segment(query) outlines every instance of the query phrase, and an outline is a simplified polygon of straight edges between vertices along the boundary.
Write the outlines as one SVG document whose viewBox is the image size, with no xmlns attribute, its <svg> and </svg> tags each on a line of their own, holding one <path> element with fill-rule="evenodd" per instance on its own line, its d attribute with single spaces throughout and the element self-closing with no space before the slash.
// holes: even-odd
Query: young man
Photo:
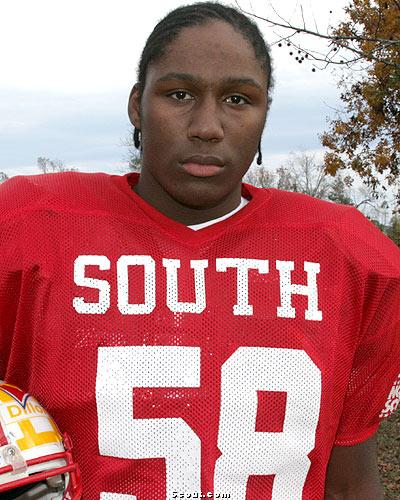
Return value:
<svg viewBox="0 0 400 500">
<path fill-rule="evenodd" d="M 141 175 L 114 176 L 71 173 L 14 179 L 1 187 L 3 260 L 1 274 L 1 376 L 32 391 L 72 439 L 83 478 L 83 498 L 107 500 L 160 500 L 178 498 L 211 498 L 293 500 L 331 498 L 369 500 L 381 498 L 373 437 L 381 418 L 396 410 L 400 344 L 399 325 L 400 258 L 398 249 L 355 210 L 292 193 L 257 189 L 240 183 L 258 149 L 266 117 L 272 78 L 268 49 L 256 27 L 236 10 L 209 2 L 176 9 L 158 24 L 147 41 L 139 67 L 139 77 L 129 99 L 129 113 L 142 156 Z"/>
</svg>

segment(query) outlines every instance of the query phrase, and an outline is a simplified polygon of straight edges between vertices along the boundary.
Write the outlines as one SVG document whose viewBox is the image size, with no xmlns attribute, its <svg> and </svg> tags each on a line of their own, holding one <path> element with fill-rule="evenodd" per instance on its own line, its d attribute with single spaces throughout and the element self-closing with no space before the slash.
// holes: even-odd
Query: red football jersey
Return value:
<svg viewBox="0 0 400 500">
<path fill-rule="evenodd" d="M 313 199 L 305 195 L 243 185 L 243 195 L 251 201 L 233 217 L 195 232 L 161 214 L 132 191 L 138 175 L 114 176 L 103 174 L 65 173 L 11 179 L 0 187 L 0 377 L 29 391 L 42 403 L 74 443 L 74 455 L 82 471 L 84 500 L 161 500 L 177 498 L 229 498 L 233 500 L 271 500 L 323 499 L 328 460 L 333 445 L 352 445 L 367 439 L 377 430 L 380 419 L 394 411 L 399 401 L 400 343 L 400 251 L 354 208 Z"/>
</svg>

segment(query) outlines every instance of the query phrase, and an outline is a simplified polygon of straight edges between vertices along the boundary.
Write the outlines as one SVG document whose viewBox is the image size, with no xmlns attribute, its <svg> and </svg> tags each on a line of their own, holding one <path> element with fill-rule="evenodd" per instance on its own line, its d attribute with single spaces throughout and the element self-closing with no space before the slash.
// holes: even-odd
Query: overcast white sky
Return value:
<svg viewBox="0 0 400 500">
<path fill-rule="evenodd" d="M 121 172 L 126 166 L 126 149 L 120 144 L 128 135 L 130 127 L 126 112 L 126 104 L 130 89 L 135 80 L 137 62 L 144 44 L 155 23 L 169 11 L 183 3 L 175 0 L 148 0 L 144 2 L 132 0 L 15 0 L 0 2 L 0 170 L 10 175 L 21 173 L 37 173 L 36 160 L 39 155 L 62 160 L 67 166 L 75 166 L 84 171 Z M 339 106 L 336 82 L 329 70 L 312 72 L 312 64 L 296 64 L 288 54 L 288 47 L 273 48 L 276 83 L 273 103 L 263 139 L 264 164 L 276 167 L 292 151 L 321 150 L 317 135 L 324 130 L 327 116 L 334 116 L 333 108 Z M 301 20 L 299 6 L 303 6 L 307 24 L 312 28 L 317 24 L 322 33 L 328 24 L 343 16 L 343 6 L 348 2 L 340 0 L 332 2 L 283 0 L 268 2 L 264 0 L 240 0 L 240 6 L 261 15 L 273 15 L 272 5 L 282 16 L 295 22 Z M 264 22 L 258 22 L 268 42 L 276 39 L 275 31 Z"/>
</svg>

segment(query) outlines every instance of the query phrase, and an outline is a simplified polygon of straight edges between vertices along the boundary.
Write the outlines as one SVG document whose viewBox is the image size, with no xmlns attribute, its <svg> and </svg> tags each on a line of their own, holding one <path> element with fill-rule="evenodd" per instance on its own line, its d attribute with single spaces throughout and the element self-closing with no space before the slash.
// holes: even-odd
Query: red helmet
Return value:
<svg viewBox="0 0 400 500">
<path fill-rule="evenodd" d="M 82 496 L 79 466 L 72 459 L 71 450 L 72 446 L 70 440 L 66 434 L 62 436 L 54 421 L 44 408 L 29 394 L 13 385 L 0 381 L 0 492 L 1 498 L 24 498 L 24 493 L 37 494 L 53 493 L 50 498 L 60 500 L 79 500 Z"/>
</svg>

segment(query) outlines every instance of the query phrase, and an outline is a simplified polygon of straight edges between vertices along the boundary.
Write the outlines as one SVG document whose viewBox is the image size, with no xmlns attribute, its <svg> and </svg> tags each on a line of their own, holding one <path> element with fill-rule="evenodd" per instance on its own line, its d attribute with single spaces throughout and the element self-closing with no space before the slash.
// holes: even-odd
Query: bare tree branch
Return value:
<svg viewBox="0 0 400 500">
<path fill-rule="evenodd" d="M 301 4 L 301 12 L 303 23 L 303 29 L 307 28 L 306 27 L 305 21 L 304 14 L 303 6 Z"/>
<path fill-rule="evenodd" d="M 346 65 L 355 63 L 363 59 L 379 62 L 400 69 L 400 63 L 388 59 L 379 53 L 392 47 L 400 47 L 400 39 L 390 39 L 378 37 L 368 37 L 358 34 L 347 36 L 342 35 L 340 36 L 320 33 L 316 26 L 316 30 L 311 30 L 306 27 L 303 8 L 304 7 L 300 6 L 303 26 L 295 26 L 278 14 L 274 7 L 270 4 L 272 9 L 280 21 L 276 21 L 271 19 L 246 10 L 242 8 L 237 0 L 236 4 L 241 11 L 245 14 L 266 22 L 271 26 L 283 28 L 292 32 L 288 37 L 280 37 L 279 41 L 272 44 L 273 45 L 282 41 L 287 40 L 298 34 L 303 34 L 322 39 L 328 40 L 333 44 L 344 50 L 347 50 L 360 56 L 350 60 L 346 59 L 334 60 L 326 55 L 321 58 L 315 57 L 311 51 L 304 49 L 301 50 L 309 55 L 312 59 L 330 64 L 341 65 Z M 369 51 L 363 51 L 355 47 L 349 43 L 354 41 L 363 42 L 371 42 L 377 45 Z M 396 0 L 396 5 L 400 4 Z"/>
</svg>

